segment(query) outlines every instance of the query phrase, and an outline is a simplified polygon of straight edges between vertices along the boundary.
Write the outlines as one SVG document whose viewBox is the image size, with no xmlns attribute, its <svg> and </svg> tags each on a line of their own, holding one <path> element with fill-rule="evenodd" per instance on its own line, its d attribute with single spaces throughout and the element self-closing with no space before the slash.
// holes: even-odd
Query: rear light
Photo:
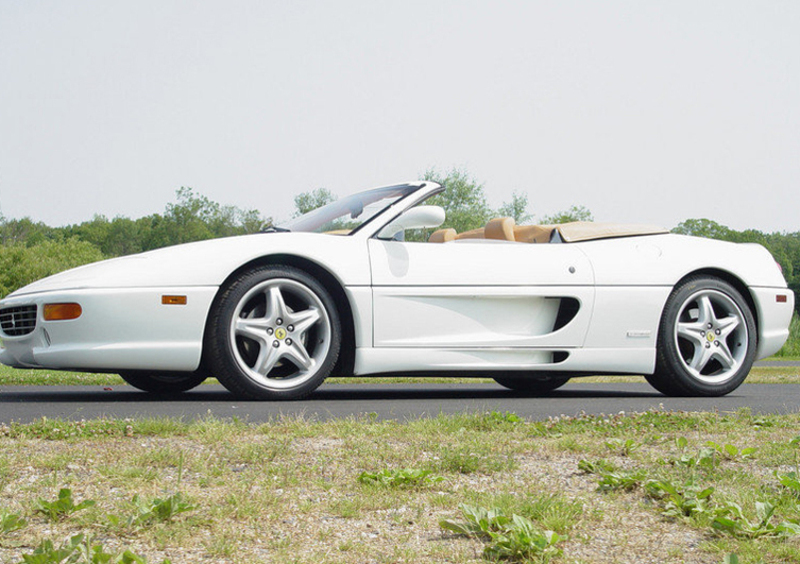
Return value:
<svg viewBox="0 0 800 564">
<path fill-rule="evenodd" d="M 782 266 L 779 262 L 775 261 L 781 273 L 782 274 L 783 274 L 783 270 Z"/>
<path fill-rule="evenodd" d="M 80 305 L 76 303 L 57 303 L 53 304 L 44 304 L 43 316 L 46 321 L 73 320 L 81 316 L 82 312 L 82 309 Z"/>
<path fill-rule="evenodd" d="M 787 299 L 787 295 L 776 295 L 776 302 L 779 303 L 787 303 L 788 297 Z"/>
</svg>

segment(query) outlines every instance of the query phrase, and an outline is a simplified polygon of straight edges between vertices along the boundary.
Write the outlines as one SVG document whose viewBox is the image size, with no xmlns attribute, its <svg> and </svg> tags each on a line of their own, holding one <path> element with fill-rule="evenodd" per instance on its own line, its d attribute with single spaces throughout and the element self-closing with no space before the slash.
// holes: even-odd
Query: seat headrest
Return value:
<svg viewBox="0 0 800 564">
<path fill-rule="evenodd" d="M 510 217 L 506 217 L 502 218 L 497 218 L 493 219 L 487 223 L 484 231 L 486 239 L 491 239 L 509 241 L 515 241 L 514 232 L 515 220 Z"/>
<path fill-rule="evenodd" d="M 455 229 L 451 228 L 447 228 L 445 229 L 440 229 L 432 233 L 429 239 L 429 242 L 437 243 L 441 243 L 455 240 L 457 233 Z"/>
</svg>

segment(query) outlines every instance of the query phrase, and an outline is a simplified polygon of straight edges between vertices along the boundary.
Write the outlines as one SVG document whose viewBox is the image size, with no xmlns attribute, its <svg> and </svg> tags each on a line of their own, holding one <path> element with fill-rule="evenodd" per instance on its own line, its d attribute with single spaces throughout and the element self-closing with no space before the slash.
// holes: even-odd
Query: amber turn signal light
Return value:
<svg viewBox="0 0 800 564">
<path fill-rule="evenodd" d="M 183 295 L 162 295 L 162 305 L 187 305 L 187 296 Z"/>
<path fill-rule="evenodd" d="M 57 303 L 53 304 L 44 304 L 43 314 L 45 321 L 71 320 L 76 319 L 82 315 L 82 309 L 80 305 L 76 303 Z"/>
</svg>

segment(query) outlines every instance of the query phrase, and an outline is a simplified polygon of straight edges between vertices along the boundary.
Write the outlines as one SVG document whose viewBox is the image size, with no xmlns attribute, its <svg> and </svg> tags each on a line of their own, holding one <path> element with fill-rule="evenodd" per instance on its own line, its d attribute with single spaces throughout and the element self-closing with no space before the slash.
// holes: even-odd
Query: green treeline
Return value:
<svg viewBox="0 0 800 564">
<path fill-rule="evenodd" d="M 154 214 L 137 219 L 97 216 L 89 221 L 64 227 L 51 227 L 28 218 L 7 219 L 0 216 L 0 297 L 37 279 L 80 265 L 100 260 L 188 242 L 257 232 L 271 224 L 271 218 L 265 218 L 257 211 L 222 205 L 194 192 L 191 188 L 181 188 L 176 193 L 176 201 L 167 205 L 162 214 Z M 592 213 L 583 206 L 573 205 L 567 210 L 548 215 L 535 216 L 530 212 L 527 193 L 514 191 L 512 200 L 495 209 L 488 205 L 483 185 L 465 171 L 456 168 L 445 173 L 432 169 L 423 174 L 425 178 L 445 184 L 446 190 L 427 203 L 443 206 L 447 213 L 446 227 L 454 227 L 460 232 L 482 226 L 493 217 L 511 216 L 519 223 L 553 224 L 577 220 L 592 220 Z M 785 278 L 796 294 L 800 289 L 800 233 L 765 233 L 755 230 L 736 231 L 708 219 L 687 219 L 672 230 L 676 233 L 739 242 L 755 242 L 766 247 L 782 267 Z M 322 188 L 298 195 L 295 199 L 296 216 L 337 199 L 330 191 Z"/>
</svg>

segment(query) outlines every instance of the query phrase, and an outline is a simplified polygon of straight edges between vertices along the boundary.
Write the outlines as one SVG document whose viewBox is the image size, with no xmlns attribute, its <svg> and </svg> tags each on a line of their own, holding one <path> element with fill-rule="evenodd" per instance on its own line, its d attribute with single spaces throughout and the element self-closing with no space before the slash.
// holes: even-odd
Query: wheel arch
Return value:
<svg viewBox="0 0 800 564">
<path fill-rule="evenodd" d="M 332 296 L 340 317 L 342 332 L 342 345 L 338 359 L 331 374 L 333 376 L 341 374 L 348 375 L 352 374 L 355 362 L 355 328 L 352 307 L 342 284 L 336 276 L 320 264 L 306 258 L 290 254 L 275 254 L 257 258 L 241 265 L 235 270 L 221 283 L 207 316 L 204 332 L 202 358 L 201 364 L 206 365 L 205 356 L 206 352 L 205 341 L 210 329 L 209 325 L 210 319 L 220 297 L 227 286 L 244 272 L 264 266 L 290 266 L 303 271 L 317 279 Z"/>
<path fill-rule="evenodd" d="M 716 268 L 705 268 L 692 271 L 681 278 L 673 287 L 677 287 L 690 277 L 701 276 L 709 276 L 718 278 L 728 283 L 736 289 L 744 298 L 753 316 L 756 328 L 756 333 L 755 337 L 758 338 L 760 326 L 759 313 L 754 298 L 747 285 L 739 277 L 727 270 Z"/>
</svg>

